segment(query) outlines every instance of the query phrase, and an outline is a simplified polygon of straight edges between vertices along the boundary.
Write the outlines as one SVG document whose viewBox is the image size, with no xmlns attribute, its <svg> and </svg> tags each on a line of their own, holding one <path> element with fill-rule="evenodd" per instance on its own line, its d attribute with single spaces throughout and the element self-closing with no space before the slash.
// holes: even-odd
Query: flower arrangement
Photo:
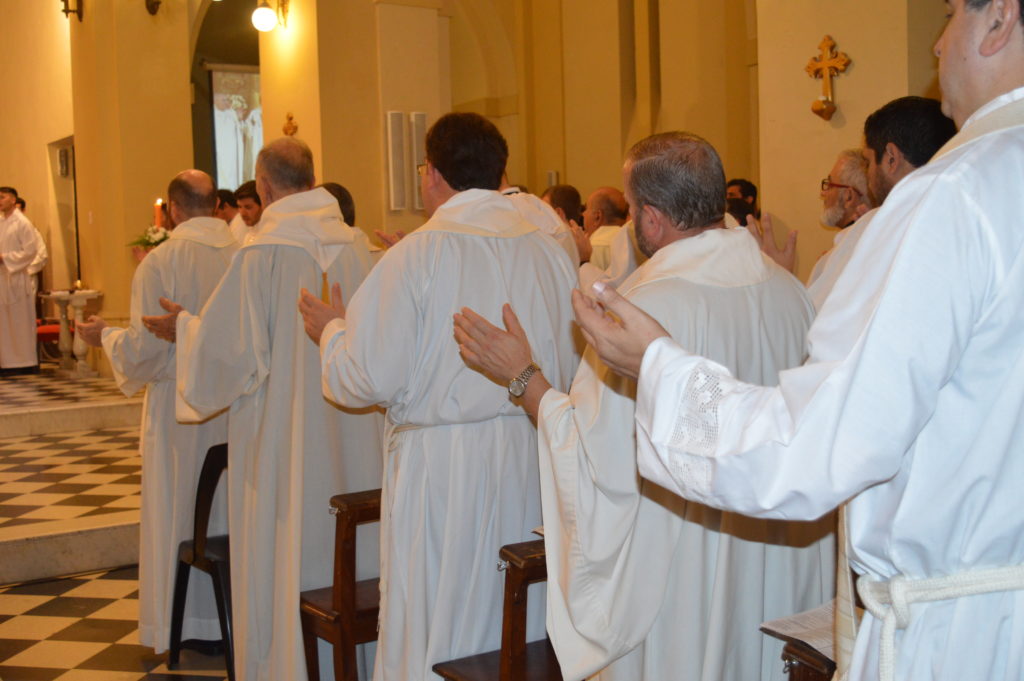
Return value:
<svg viewBox="0 0 1024 681">
<path fill-rule="evenodd" d="M 128 244 L 130 246 L 136 246 L 148 249 L 155 247 L 169 238 L 170 232 L 165 227 L 156 225 L 151 225 L 136 239 Z"/>
</svg>

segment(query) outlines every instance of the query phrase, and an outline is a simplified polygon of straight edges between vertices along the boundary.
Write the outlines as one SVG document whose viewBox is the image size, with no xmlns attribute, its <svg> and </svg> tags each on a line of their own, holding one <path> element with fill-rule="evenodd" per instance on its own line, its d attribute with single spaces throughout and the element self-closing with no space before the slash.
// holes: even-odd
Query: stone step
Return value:
<svg viewBox="0 0 1024 681">
<path fill-rule="evenodd" d="M 139 559 L 139 510 L 121 512 L 49 523 L 36 523 L 0 529 L 0 554 L 4 557 L 0 564 L 0 585 L 5 585 L 113 568 L 137 563 Z"/>
<path fill-rule="evenodd" d="M 61 403 L 55 406 L 36 406 L 21 408 L 0 410 L 0 438 L 105 428 L 134 426 L 140 424 L 142 411 L 142 398 L 104 401 L 89 401 L 78 403 Z"/>
</svg>

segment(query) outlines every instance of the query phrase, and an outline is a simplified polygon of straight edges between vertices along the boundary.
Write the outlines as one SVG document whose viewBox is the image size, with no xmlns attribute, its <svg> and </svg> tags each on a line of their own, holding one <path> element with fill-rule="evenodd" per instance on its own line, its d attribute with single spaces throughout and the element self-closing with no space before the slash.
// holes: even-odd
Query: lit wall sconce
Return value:
<svg viewBox="0 0 1024 681">
<path fill-rule="evenodd" d="M 145 0 L 145 5 L 148 12 L 152 15 L 156 15 L 159 9 L 162 0 Z"/>
<path fill-rule="evenodd" d="M 61 0 L 63 5 L 62 11 L 65 15 L 66 19 L 70 14 L 75 14 L 81 23 L 83 16 L 83 9 L 82 4 L 83 0 L 77 0 L 75 9 L 69 8 L 70 0 Z"/>
<path fill-rule="evenodd" d="M 277 0 L 277 6 L 276 10 L 271 7 L 267 0 L 261 0 L 260 4 L 254 11 L 251 19 L 253 24 L 256 29 L 262 32 L 267 32 L 272 30 L 279 25 L 283 27 L 287 27 L 287 20 L 289 0 Z"/>
</svg>

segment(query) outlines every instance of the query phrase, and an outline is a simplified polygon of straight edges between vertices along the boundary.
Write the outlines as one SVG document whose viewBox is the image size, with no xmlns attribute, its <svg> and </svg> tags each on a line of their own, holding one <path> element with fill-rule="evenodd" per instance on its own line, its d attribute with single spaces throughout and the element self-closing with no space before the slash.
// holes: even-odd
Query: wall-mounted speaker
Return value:
<svg viewBox="0 0 1024 681">
<path fill-rule="evenodd" d="M 420 190 L 422 178 L 416 169 L 426 161 L 425 140 L 427 128 L 427 114 L 423 112 L 411 112 L 410 117 L 411 138 L 410 142 L 413 161 L 413 205 L 415 209 L 420 210 L 424 208 Z"/>
<path fill-rule="evenodd" d="M 407 208 L 407 179 L 410 174 L 406 160 L 406 146 L 405 113 L 397 111 L 388 111 L 386 115 L 389 192 L 389 209 L 393 211 L 403 210 Z"/>
</svg>

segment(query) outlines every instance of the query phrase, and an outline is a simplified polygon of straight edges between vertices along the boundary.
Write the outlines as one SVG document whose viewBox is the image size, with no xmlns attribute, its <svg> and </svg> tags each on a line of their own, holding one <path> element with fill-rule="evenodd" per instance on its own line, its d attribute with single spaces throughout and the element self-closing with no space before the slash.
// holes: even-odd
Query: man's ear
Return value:
<svg viewBox="0 0 1024 681">
<path fill-rule="evenodd" d="M 652 230 L 654 239 L 650 239 L 656 243 L 660 243 L 666 227 L 674 227 L 668 217 L 659 209 L 649 204 L 643 206 L 644 220 L 645 224 Z"/>
<path fill-rule="evenodd" d="M 905 158 L 901 150 L 893 143 L 889 142 L 886 146 L 881 163 L 890 174 L 900 167 Z"/>
<path fill-rule="evenodd" d="M 979 46 L 979 53 L 985 57 L 990 57 L 1001 51 L 1014 36 L 1015 31 L 1020 21 L 1019 13 L 1020 9 L 1018 0 L 992 0 L 989 4 L 977 11 L 983 12 L 988 29 Z"/>
</svg>

